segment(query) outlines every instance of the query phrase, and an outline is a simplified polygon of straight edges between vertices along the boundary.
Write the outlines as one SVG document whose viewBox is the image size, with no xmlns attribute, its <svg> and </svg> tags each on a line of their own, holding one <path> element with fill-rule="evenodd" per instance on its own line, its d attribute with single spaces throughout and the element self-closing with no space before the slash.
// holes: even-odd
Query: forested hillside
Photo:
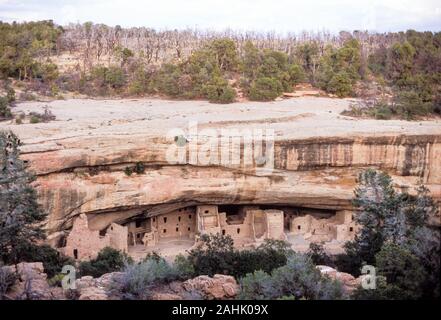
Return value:
<svg viewBox="0 0 441 320">
<path fill-rule="evenodd" d="M 273 33 L 202 32 L 197 30 L 161 31 L 145 28 L 121 28 L 89 23 L 60 27 L 49 21 L 24 23 L 0 23 L 0 76 L 2 80 L 2 96 L 0 100 L 0 118 L 11 117 L 10 107 L 16 98 L 23 100 L 35 99 L 36 94 L 61 99 L 67 92 L 92 96 L 130 96 L 157 95 L 180 99 L 206 99 L 215 103 L 229 103 L 241 98 L 259 101 L 273 100 L 284 92 L 292 92 L 297 84 L 307 82 L 327 93 L 340 97 L 356 96 L 364 98 L 364 103 L 353 107 L 347 114 L 358 116 L 371 116 L 382 119 L 396 117 L 409 119 L 441 113 L 441 33 L 408 31 L 397 33 L 341 32 L 337 35 L 325 33 L 311 33 L 280 35 Z"/>
</svg>

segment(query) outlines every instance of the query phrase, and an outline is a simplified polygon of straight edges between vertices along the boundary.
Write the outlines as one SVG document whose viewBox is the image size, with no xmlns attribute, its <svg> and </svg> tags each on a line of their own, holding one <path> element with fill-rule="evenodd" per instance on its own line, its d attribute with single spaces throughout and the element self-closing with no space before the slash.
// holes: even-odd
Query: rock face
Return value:
<svg viewBox="0 0 441 320">
<path fill-rule="evenodd" d="M 64 294 L 62 289 L 58 287 L 50 287 L 47 281 L 47 276 L 44 272 L 44 268 L 41 262 L 28 263 L 24 262 L 18 264 L 15 266 L 8 266 L 2 268 L 8 268 L 10 272 L 15 273 L 17 276 L 15 283 L 6 293 L 6 298 L 14 300 L 19 300 L 23 299 L 30 300 L 53 300 L 64 299 Z"/>
<path fill-rule="evenodd" d="M 334 280 L 336 280 L 342 283 L 343 287 L 344 290 L 349 294 L 359 286 L 361 285 L 363 276 L 356 278 L 350 274 L 348 273 L 340 272 L 335 269 L 328 266 L 321 265 L 317 265 L 317 270 L 318 268 L 322 275 L 325 275 Z"/>
<path fill-rule="evenodd" d="M 225 300 L 234 299 L 239 292 L 239 286 L 236 280 L 231 276 L 217 274 L 212 277 L 202 275 L 192 279 L 187 280 L 183 282 L 176 281 L 156 288 L 151 295 L 151 299 L 156 300 L 184 300 L 193 299 L 216 300 Z"/>
<path fill-rule="evenodd" d="M 239 286 L 233 276 L 215 275 L 213 277 L 201 276 L 183 282 L 179 281 L 175 281 L 169 284 L 165 284 L 156 286 L 149 295 L 149 299 L 156 300 L 179 300 L 196 299 L 219 300 L 232 299 L 239 293 Z M 104 274 L 104 275 L 98 278 L 94 278 L 90 276 L 85 276 L 75 281 L 78 300 L 118 300 L 123 298 L 119 289 L 119 280 L 122 274 L 119 272 Z"/>
<path fill-rule="evenodd" d="M 77 279 L 75 283 L 76 287 L 76 292 L 79 300 L 116 300 L 120 298 L 118 291 L 118 279 L 122 276 L 122 272 L 115 272 L 111 273 L 105 274 L 98 278 L 94 278 L 90 276 L 84 276 L 79 279 Z"/>
<path fill-rule="evenodd" d="M 41 203 L 49 213 L 48 229 L 55 245 L 62 232 L 71 228 L 73 218 L 83 213 L 88 214 L 90 229 L 100 230 L 115 222 L 121 222 L 140 214 L 152 216 L 196 204 L 278 204 L 336 210 L 351 209 L 351 200 L 358 173 L 368 167 L 378 168 L 391 174 L 397 188 L 410 191 L 421 181 L 429 188 L 437 201 L 441 200 L 441 124 L 439 120 L 418 122 L 367 120 L 359 120 L 338 115 L 350 104 L 346 100 L 308 97 L 268 103 L 239 103 L 225 106 L 213 105 L 202 102 L 176 102 L 157 100 L 132 100 L 110 101 L 75 100 L 57 101 L 47 104 L 58 120 L 49 123 L 16 125 L 1 123 L 0 128 L 14 130 L 24 143 L 22 155 L 37 175 L 37 184 Z M 227 129 L 273 130 L 274 140 L 273 164 L 270 171 L 261 170 L 261 157 L 256 157 L 250 165 L 245 164 L 245 145 L 242 141 L 240 165 L 225 165 L 191 160 L 190 147 L 193 142 L 209 134 L 208 129 L 217 134 Z M 171 163 L 167 157 L 169 149 L 182 142 L 188 157 L 183 163 Z M 28 103 L 17 106 L 17 111 L 41 111 L 42 103 Z M 133 168 L 142 163 L 142 172 L 127 175 L 126 167 Z M 198 131 L 195 136 L 188 124 L 197 120 Z M 263 159 L 264 167 L 269 163 L 268 152 Z"/>
<path fill-rule="evenodd" d="M 205 298 L 210 300 L 215 299 L 230 299 L 235 297 L 238 293 L 239 287 L 234 277 L 224 275 L 216 274 L 211 278 L 207 276 L 199 276 L 193 279 L 188 280 L 183 283 L 183 287 L 188 291 L 196 290 L 197 291 L 202 292 Z"/>
</svg>

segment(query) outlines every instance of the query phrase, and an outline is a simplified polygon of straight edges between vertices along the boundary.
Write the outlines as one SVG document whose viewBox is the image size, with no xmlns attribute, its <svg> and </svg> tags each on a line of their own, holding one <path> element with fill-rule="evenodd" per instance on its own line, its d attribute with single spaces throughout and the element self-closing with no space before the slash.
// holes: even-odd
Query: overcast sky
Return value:
<svg viewBox="0 0 441 320">
<path fill-rule="evenodd" d="M 76 0 L 0 0 L 0 20 L 8 22 L 50 19 L 62 25 L 72 22 L 84 22 L 89 21 L 111 25 L 120 25 L 124 27 L 143 26 L 159 29 L 174 29 L 193 28 L 222 30 L 226 29 L 286 32 L 315 31 L 327 30 L 333 32 L 343 30 L 399 31 L 408 29 L 441 31 L 441 0 L 421 0 L 417 1 L 401 0 L 362 1 L 348 0 L 304 0 L 300 1 L 288 0 Z"/>
</svg>

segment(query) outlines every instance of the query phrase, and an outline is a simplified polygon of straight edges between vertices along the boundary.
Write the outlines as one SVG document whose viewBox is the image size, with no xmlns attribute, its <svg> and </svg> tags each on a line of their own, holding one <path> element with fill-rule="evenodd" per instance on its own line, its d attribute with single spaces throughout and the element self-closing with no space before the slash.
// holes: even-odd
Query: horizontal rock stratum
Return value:
<svg viewBox="0 0 441 320">
<path fill-rule="evenodd" d="M 138 214 L 155 215 L 189 205 L 209 203 L 216 204 L 271 204 L 333 209 L 349 209 L 359 171 L 371 167 L 386 171 L 393 177 L 396 187 L 410 191 L 421 182 L 429 188 L 437 201 L 441 200 L 441 120 L 413 121 L 355 119 L 340 114 L 352 101 L 343 99 L 306 97 L 273 102 L 260 103 L 252 102 L 218 105 L 200 101 L 171 101 L 155 99 L 121 100 L 64 100 L 47 103 L 39 102 L 21 103 L 13 112 L 42 112 L 46 105 L 57 120 L 47 123 L 17 125 L 7 122 L 0 123 L 0 129 L 12 129 L 23 141 L 22 156 L 37 175 L 37 186 L 41 203 L 49 213 L 48 229 L 52 233 L 69 228 L 74 217 L 82 213 L 89 213 L 89 228 L 103 230 L 111 221 L 121 221 Z M 172 128 L 189 132 L 189 124 L 197 122 L 198 137 L 204 136 L 206 128 L 219 133 L 224 129 L 274 130 L 274 170 L 262 174 L 257 166 L 226 166 L 219 164 L 183 163 L 169 163 L 166 152 L 179 136 L 173 136 Z M 139 163 L 145 167 L 144 173 L 127 175 L 124 170 Z M 196 137 L 184 135 L 184 145 Z"/>
</svg>

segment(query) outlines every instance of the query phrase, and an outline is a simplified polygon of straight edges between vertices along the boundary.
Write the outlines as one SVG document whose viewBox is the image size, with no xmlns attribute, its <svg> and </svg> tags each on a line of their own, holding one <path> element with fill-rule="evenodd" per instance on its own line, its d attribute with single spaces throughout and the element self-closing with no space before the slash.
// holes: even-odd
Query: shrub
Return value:
<svg viewBox="0 0 441 320">
<path fill-rule="evenodd" d="M 53 277 L 48 279 L 48 283 L 50 286 L 54 286 L 61 287 L 63 278 L 67 275 L 60 273 L 53 276 Z"/>
<path fill-rule="evenodd" d="M 131 176 L 133 172 L 133 168 L 128 166 L 124 168 L 124 172 L 126 175 L 127 176 Z"/>
<path fill-rule="evenodd" d="M 100 251 L 95 259 L 88 261 L 84 261 L 79 264 L 79 272 L 81 276 L 89 275 L 95 277 L 99 277 L 104 274 L 107 273 L 119 271 L 124 267 L 126 263 L 131 263 L 134 261 L 124 253 L 110 247 L 106 247 Z"/>
<path fill-rule="evenodd" d="M 21 245 L 16 250 L 20 253 L 18 258 L 20 262 L 42 262 L 44 267 L 45 272 L 48 276 L 50 278 L 61 272 L 63 265 L 73 265 L 75 264 L 74 260 L 61 254 L 55 249 L 48 245 L 38 245 L 30 243 L 25 244 Z"/>
<path fill-rule="evenodd" d="M 417 298 L 421 296 L 421 284 L 424 280 L 426 275 L 422 266 L 419 260 L 410 250 L 403 246 L 391 243 L 388 243 L 383 246 L 376 256 L 376 264 L 378 273 L 386 278 L 387 283 L 390 283 L 399 287 L 402 291 L 406 293 L 407 297 L 413 296 L 413 298 Z"/>
<path fill-rule="evenodd" d="M 375 106 L 370 110 L 370 114 L 372 114 L 375 119 L 384 120 L 388 120 L 392 118 L 393 113 L 390 107 L 386 104 L 380 104 Z"/>
<path fill-rule="evenodd" d="M 358 300 L 408 300 L 413 298 L 408 296 L 407 297 L 406 293 L 397 286 L 393 284 L 388 284 L 385 278 L 386 277 L 378 276 L 376 278 L 376 289 L 365 289 L 360 286 L 351 294 L 351 299 Z"/>
<path fill-rule="evenodd" d="M 407 91 L 402 91 L 397 93 L 395 100 L 395 107 L 398 113 L 402 115 L 407 119 L 410 120 L 418 116 L 425 116 L 429 114 L 432 110 L 432 106 L 430 102 L 424 101 L 420 95 L 414 91 L 411 90 Z"/>
<path fill-rule="evenodd" d="M 110 66 L 107 70 L 105 74 L 105 83 L 111 87 L 112 88 L 117 89 L 121 88 L 125 85 L 125 81 L 126 81 L 124 72 L 120 67 L 114 66 Z"/>
<path fill-rule="evenodd" d="M 19 99 L 23 101 L 34 101 L 38 98 L 35 95 L 29 92 L 21 92 L 19 96 Z"/>
<path fill-rule="evenodd" d="M 203 89 L 204 95 L 210 102 L 215 103 L 229 103 L 234 102 L 235 96 L 236 98 L 236 93 L 234 89 L 230 86 L 226 80 L 220 77 L 215 77 L 210 84 L 204 86 Z"/>
<path fill-rule="evenodd" d="M 202 275 L 227 274 L 238 278 L 256 270 L 263 270 L 269 272 L 276 268 L 285 264 L 287 254 L 291 252 L 288 245 L 282 241 L 272 240 L 267 240 L 260 246 L 256 249 L 251 250 L 235 250 L 233 246 L 233 241 L 231 237 L 218 234 L 201 236 L 202 245 L 190 251 L 187 258 L 189 262 L 193 267 L 194 272 L 193 276 Z"/>
<path fill-rule="evenodd" d="M 258 270 L 252 273 L 249 273 L 241 279 L 240 284 L 240 288 L 239 299 L 256 300 L 260 300 L 271 299 L 276 296 L 273 279 L 270 274 L 261 270 Z"/>
<path fill-rule="evenodd" d="M 83 79 L 84 84 L 79 86 L 84 88 L 85 93 L 93 94 L 97 93 L 98 94 L 105 95 L 110 93 L 117 92 L 125 86 L 126 82 L 126 77 L 121 67 L 115 66 L 106 67 L 102 66 L 97 66 L 92 69 L 89 76 Z M 86 84 L 88 81 L 92 81 L 93 86 L 91 87 Z"/>
<path fill-rule="evenodd" d="M 10 103 L 15 101 L 16 100 L 16 96 L 15 91 L 12 87 L 7 86 L 6 89 L 7 94 L 6 95 L 7 101 Z"/>
<path fill-rule="evenodd" d="M 172 281 L 178 278 L 178 273 L 175 268 L 167 263 L 164 259 L 155 259 L 151 258 L 137 264 L 126 264 L 123 272 L 122 285 L 121 289 L 126 299 L 144 299 L 148 298 L 151 292 L 149 291 L 156 285 Z"/>
<path fill-rule="evenodd" d="M 137 162 L 134 167 L 133 170 L 135 173 L 139 174 L 143 174 L 145 171 L 145 165 L 141 162 Z"/>
<path fill-rule="evenodd" d="M 312 261 L 307 255 L 297 254 L 293 253 L 288 258 L 286 265 L 273 270 L 271 274 L 261 271 L 257 271 L 252 274 L 247 274 L 240 282 L 242 287 L 238 298 L 245 299 L 276 299 L 288 296 L 295 299 L 305 299 L 322 300 L 339 299 L 344 298 L 343 292 L 341 284 L 321 275 L 320 271 L 316 268 Z"/>
<path fill-rule="evenodd" d="M 169 96 L 174 97 L 178 97 L 184 95 L 185 89 L 188 89 L 189 86 L 187 82 L 184 86 L 181 76 L 182 78 L 182 72 L 178 66 L 170 64 L 164 64 L 159 71 L 158 75 L 156 76 L 155 81 L 157 87 L 159 91 Z"/>
<path fill-rule="evenodd" d="M 40 122 L 40 118 L 38 116 L 32 115 L 30 118 L 30 122 L 31 124 L 35 124 Z"/>
<path fill-rule="evenodd" d="M 307 254 L 316 265 L 324 265 L 333 267 L 334 263 L 331 258 L 325 251 L 322 244 L 312 243 L 310 243 L 309 250 Z"/>
<path fill-rule="evenodd" d="M 9 289 L 10 288 L 14 285 L 17 279 L 17 278 L 16 274 L 11 271 L 8 267 L 5 267 L 0 264 L 0 300 L 3 300 L 5 297 L 5 295 Z"/>
<path fill-rule="evenodd" d="M 30 119 L 30 123 L 48 122 L 56 119 L 56 117 L 48 108 L 44 108 L 44 112 L 42 113 L 32 112 L 28 114 L 32 117 Z"/>
<path fill-rule="evenodd" d="M 250 99 L 256 101 L 268 101 L 273 100 L 281 94 L 283 90 L 282 83 L 281 85 L 280 81 L 274 78 L 262 77 L 255 80 L 252 84 L 250 88 Z"/>
<path fill-rule="evenodd" d="M 335 94 L 339 97 L 343 97 L 348 96 L 351 94 L 352 90 L 352 82 L 349 76 L 346 72 L 339 72 L 332 76 L 332 77 L 326 87 L 327 91 Z"/>
<path fill-rule="evenodd" d="M 290 64 L 288 71 L 290 79 L 290 84 L 293 85 L 297 84 L 305 80 L 305 74 L 303 69 L 300 65 L 296 64 L 292 64 L 291 66 Z"/>
<path fill-rule="evenodd" d="M 238 57 L 235 43 L 233 40 L 226 38 L 222 39 L 215 39 L 208 45 L 208 49 L 209 53 L 215 57 L 218 66 L 220 70 L 225 71 L 235 71 L 238 66 Z"/>
<path fill-rule="evenodd" d="M 195 270 L 193 265 L 189 259 L 187 259 L 184 255 L 180 254 L 175 257 L 174 264 L 175 269 L 176 267 L 177 274 L 180 279 L 188 279 L 195 275 Z"/>
<path fill-rule="evenodd" d="M 3 117 L 3 119 L 8 119 L 12 117 L 12 114 L 10 108 L 9 102 L 7 97 L 0 97 L 0 121 Z"/>
</svg>

